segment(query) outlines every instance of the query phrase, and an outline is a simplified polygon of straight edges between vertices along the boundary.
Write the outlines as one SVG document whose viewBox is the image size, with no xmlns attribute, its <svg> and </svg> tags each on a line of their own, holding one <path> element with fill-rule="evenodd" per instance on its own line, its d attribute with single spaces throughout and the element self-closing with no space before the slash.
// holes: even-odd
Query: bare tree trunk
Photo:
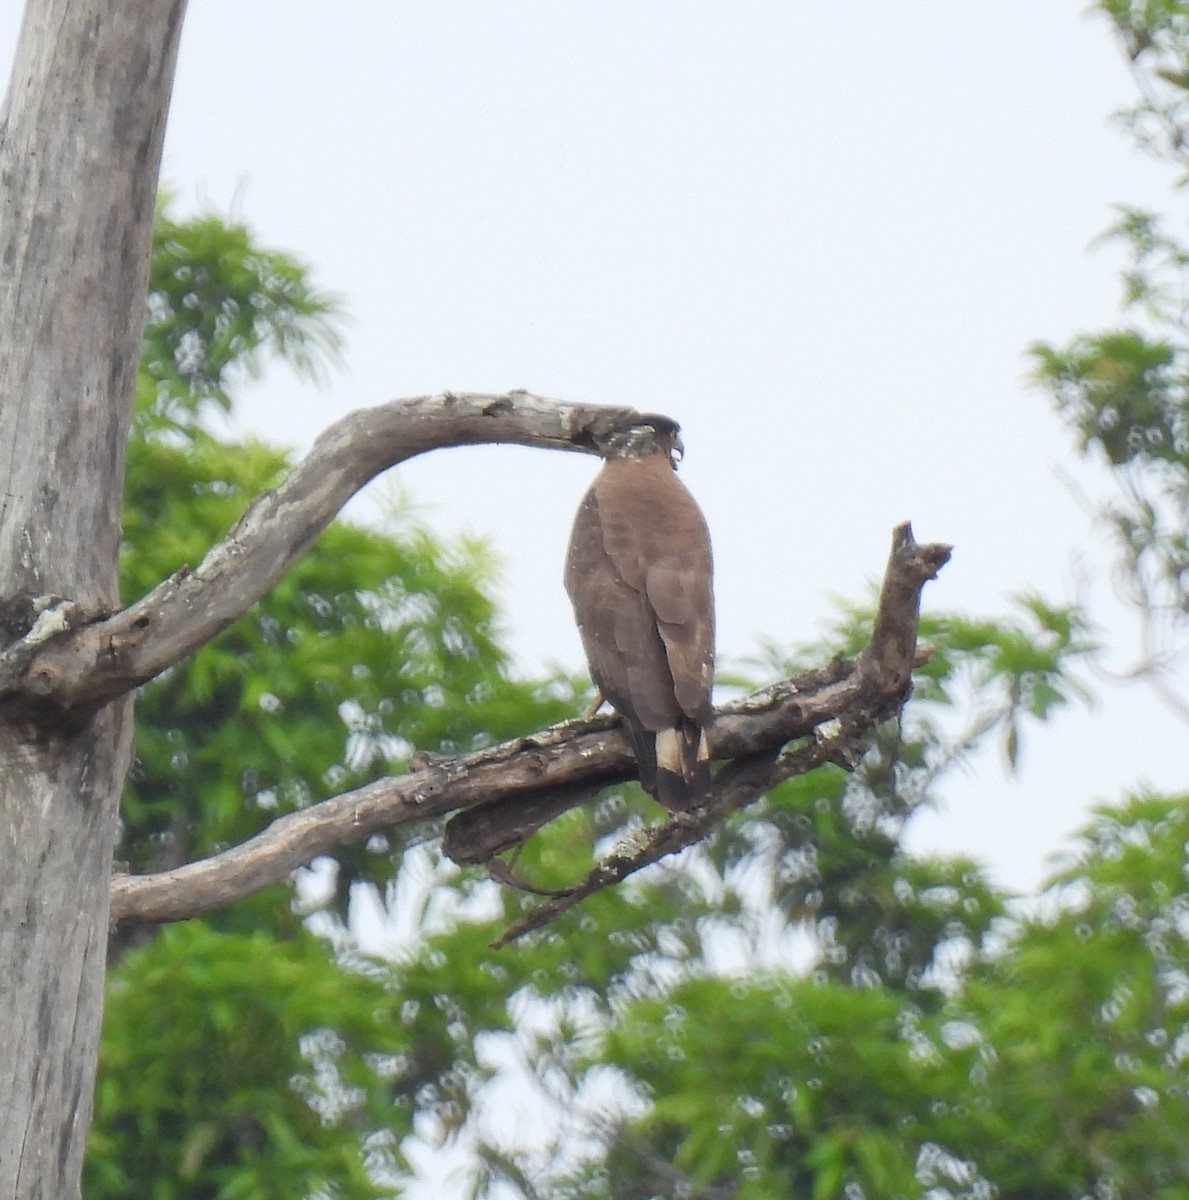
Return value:
<svg viewBox="0 0 1189 1200">
<path fill-rule="evenodd" d="M 114 607 L 124 455 L 138 355 L 160 151 L 185 0 L 30 0 L 0 129 L 0 609 L 0 640 L 49 620 L 46 597 L 66 597 L 91 610 Z M 0 1198 L 76 1197 L 90 1112 L 101 1011 L 111 860 L 118 798 L 128 760 L 131 726 L 129 704 L 121 701 L 73 724 L 9 704 L 0 717 Z"/>
</svg>

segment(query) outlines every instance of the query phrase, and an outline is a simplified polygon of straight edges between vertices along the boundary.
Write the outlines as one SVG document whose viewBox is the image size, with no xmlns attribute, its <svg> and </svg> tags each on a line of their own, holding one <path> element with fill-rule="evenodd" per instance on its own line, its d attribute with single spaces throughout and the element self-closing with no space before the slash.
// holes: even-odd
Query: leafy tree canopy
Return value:
<svg viewBox="0 0 1189 1200">
<path fill-rule="evenodd" d="M 490 556 L 479 541 L 444 545 L 398 511 L 375 529 L 337 521 L 272 592 L 220 637 L 143 689 L 138 699 L 136 757 L 123 802 L 119 855 L 134 871 L 163 870 L 245 839 L 278 816 L 400 767 L 413 750 L 463 750 L 546 725 L 574 711 L 573 686 L 562 678 L 531 684 L 515 679 L 500 641 Z M 411 1117 L 391 1105 L 390 1063 L 409 1050 L 414 1030 L 400 1037 L 402 1001 L 375 975 L 347 967 L 331 942 L 305 928 L 289 888 L 274 888 L 222 913 L 116 947 L 87 1182 L 88 1195 L 294 1196 L 327 1189 L 343 1195 L 374 1195 L 365 1164 L 385 1160 L 376 1143 L 411 1132 Z M 338 345 L 336 302 L 310 286 L 307 268 L 286 254 L 259 249 L 244 228 L 207 216 L 178 221 L 166 205 L 158 220 L 134 430 L 129 449 L 121 580 L 124 597 L 134 599 L 169 573 L 196 564 L 258 492 L 272 485 L 291 462 L 288 452 L 256 441 L 219 438 L 208 425 L 214 411 L 230 412 L 235 385 L 272 355 L 311 375 L 330 362 Z M 378 837 L 336 856 L 332 908 L 344 917 L 353 883 L 388 883 L 406 845 Z"/>
<path fill-rule="evenodd" d="M 475 1196 L 780 1200 L 1189 1198 L 1189 914 L 1187 797 L 1140 794 L 1096 812 L 1043 898 L 1023 907 L 994 888 L 976 862 L 908 855 L 901 836 L 951 768 L 990 743 L 1014 765 L 1032 728 L 1087 694 L 1078 667 L 1096 652 L 1085 613 L 1026 596 L 1003 619 L 927 616 L 921 635 L 936 647 L 902 721 L 881 729 L 858 772 L 828 767 L 777 788 L 698 849 L 592 898 L 557 925 L 497 954 L 487 944 L 519 912 L 523 897 L 442 865 L 431 845 L 385 838 L 335 855 L 332 896 L 278 887 L 220 914 L 116 947 L 87 1184 L 88 1195 L 175 1197 L 370 1196 L 399 1188 L 413 1142 L 469 1147 Z M 547 724 L 581 703 L 571 680 L 518 681 L 501 646 L 488 558 L 475 543 L 443 545 L 399 512 L 378 528 L 336 523 L 274 592 L 201 653 L 145 688 L 138 709 L 138 759 L 126 797 L 121 855 L 138 870 L 158 869 L 241 840 L 274 816 L 401 766 L 413 749 L 461 749 Z M 129 598 L 200 556 L 289 462 L 280 448 L 215 436 L 210 417 L 230 410 L 239 378 L 275 355 L 310 373 L 334 359 L 338 309 L 292 257 L 260 249 L 243 229 L 206 217 L 182 222 L 165 210 L 158 235 L 130 469 L 123 576 Z M 1167 664 L 1184 627 L 1189 499 L 1185 249 L 1160 216 L 1126 210 L 1114 232 L 1132 251 L 1126 283 L 1131 326 L 1034 349 L 1037 375 L 1074 428 L 1081 453 L 1100 455 L 1122 486 L 1106 516 L 1150 637 L 1148 671 L 1176 702 Z M 1135 67 L 1143 98 L 1127 119 L 1143 141 L 1181 167 L 1188 166 L 1189 20 L 1181 3 L 1101 0 Z M 570 881 L 653 810 L 635 788 L 621 788 L 547 826 L 523 848 L 516 871 L 545 886 Z M 767 649 L 731 680 L 739 687 L 861 646 L 871 614 L 857 603 L 813 647 Z M 381 962 L 360 952 L 349 921 L 354 884 L 406 918 L 405 948 Z"/>
</svg>

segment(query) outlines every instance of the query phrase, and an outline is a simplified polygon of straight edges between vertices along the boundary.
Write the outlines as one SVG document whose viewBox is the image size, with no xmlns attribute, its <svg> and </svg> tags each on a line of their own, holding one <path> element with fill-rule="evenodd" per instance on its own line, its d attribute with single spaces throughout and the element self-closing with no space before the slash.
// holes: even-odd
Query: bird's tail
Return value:
<svg viewBox="0 0 1189 1200">
<path fill-rule="evenodd" d="M 711 776 L 708 745 L 705 732 L 699 723 L 683 716 L 677 728 L 660 731 L 654 734 L 655 772 L 655 789 L 649 789 L 660 804 L 674 812 L 686 811 L 704 802 L 710 786 Z"/>
</svg>

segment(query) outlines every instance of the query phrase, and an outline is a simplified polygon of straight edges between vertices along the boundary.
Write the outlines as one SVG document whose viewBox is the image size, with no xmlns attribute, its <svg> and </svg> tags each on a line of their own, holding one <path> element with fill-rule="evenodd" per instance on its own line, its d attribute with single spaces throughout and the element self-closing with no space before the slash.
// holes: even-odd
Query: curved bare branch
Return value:
<svg viewBox="0 0 1189 1200">
<path fill-rule="evenodd" d="M 0 654 L 0 701 L 42 713 L 87 713 L 131 690 L 188 656 L 235 620 L 271 589 L 361 487 L 391 466 L 432 449 L 457 445 L 501 443 L 590 452 L 607 433 L 638 421 L 640 415 L 630 408 L 572 404 L 517 391 L 505 394 L 446 393 L 396 401 L 350 414 L 329 427 L 280 485 L 256 498 L 224 539 L 193 569 L 183 568 L 127 609 L 69 627 L 46 641 L 43 621 Z M 51 597 L 42 604 L 31 600 L 30 611 L 50 611 Z"/>
</svg>

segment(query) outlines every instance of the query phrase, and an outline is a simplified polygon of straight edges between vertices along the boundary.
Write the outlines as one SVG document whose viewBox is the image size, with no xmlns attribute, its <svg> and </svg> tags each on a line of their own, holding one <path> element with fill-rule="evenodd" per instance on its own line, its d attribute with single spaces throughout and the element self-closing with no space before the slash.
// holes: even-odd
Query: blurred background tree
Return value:
<svg viewBox="0 0 1189 1200">
<path fill-rule="evenodd" d="M 1026 730 L 1087 693 L 1081 667 L 1096 655 L 1086 613 L 1030 596 L 999 620 L 930 615 L 921 632 L 936 648 L 902 720 L 883 729 L 853 776 L 831 766 L 777 788 L 699 848 L 592 899 L 551 928 L 496 954 L 487 945 L 520 910 L 522 898 L 440 860 L 433 827 L 368 841 L 220 914 L 122 938 L 115 948 L 86 1187 L 89 1196 L 215 1197 L 376 1196 L 406 1187 L 418 1148 L 447 1147 L 466 1168 L 457 1193 L 489 1197 L 727 1198 L 1189 1198 L 1189 902 L 1186 797 L 1139 794 L 1097 811 L 1050 888 L 1024 905 L 997 891 L 974 861 L 909 856 L 902 834 L 945 774 L 991 743 L 1013 763 Z M 462 750 L 572 716 L 586 700 L 574 679 L 519 680 L 501 645 L 490 555 L 477 542 L 442 543 L 401 507 L 366 526 L 338 521 L 276 590 L 202 652 L 143 689 L 119 855 L 136 870 L 158 870 L 238 842 L 278 815 L 402 766 L 414 749 Z M 158 229 L 128 488 L 123 582 L 127 599 L 199 556 L 288 465 L 284 449 L 216 434 L 241 382 L 273 357 L 313 374 L 334 363 L 340 310 L 291 256 L 261 249 L 243 228 L 208 217 L 178 221 L 165 207 Z M 1033 350 L 1036 374 L 1076 432 L 1078 453 L 1105 460 L 1119 495 L 1102 513 L 1146 638 L 1137 671 L 1188 712 L 1175 675 L 1189 608 L 1189 347 L 1184 312 L 1189 251 L 1158 215 L 1123 209 L 1114 234 L 1130 248 L 1125 301 L 1133 326 Z M 1124 44 L 1143 99 L 1126 119 L 1143 143 L 1182 170 L 1189 165 L 1189 10 L 1179 2 L 1104 0 L 1098 6 Z M 517 871 L 545 886 L 574 879 L 603 849 L 657 812 L 636 788 L 620 788 L 543 829 L 523 850 Z M 862 645 L 871 611 L 846 605 L 826 637 L 808 648 L 769 647 L 724 683 L 739 690 Z"/>
<path fill-rule="evenodd" d="M 1117 553 L 1119 590 L 1140 621 L 1141 651 L 1127 673 L 1147 680 L 1173 709 L 1189 720 L 1189 699 L 1177 677 L 1184 660 L 1189 613 L 1189 247 L 1181 231 L 1183 213 L 1164 214 L 1120 204 L 1116 220 L 1103 238 L 1125 250 L 1123 310 L 1129 323 L 1115 329 L 1082 334 L 1061 348 L 1042 342 L 1033 347 L 1034 374 L 1072 430 L 1080 454 L 1107 467 L 1115 487 L 1114 498 L 1100 505 L 1096 516 Z M 1131 109 L 1116 115 L 1141 148 L 1174 168 L 1177 198 L 1189 180 L 1189 9 L 1178 0 L 1103 0 L 1096 6 L 1109 18 L 1141 96 Z"/>
</svg>

